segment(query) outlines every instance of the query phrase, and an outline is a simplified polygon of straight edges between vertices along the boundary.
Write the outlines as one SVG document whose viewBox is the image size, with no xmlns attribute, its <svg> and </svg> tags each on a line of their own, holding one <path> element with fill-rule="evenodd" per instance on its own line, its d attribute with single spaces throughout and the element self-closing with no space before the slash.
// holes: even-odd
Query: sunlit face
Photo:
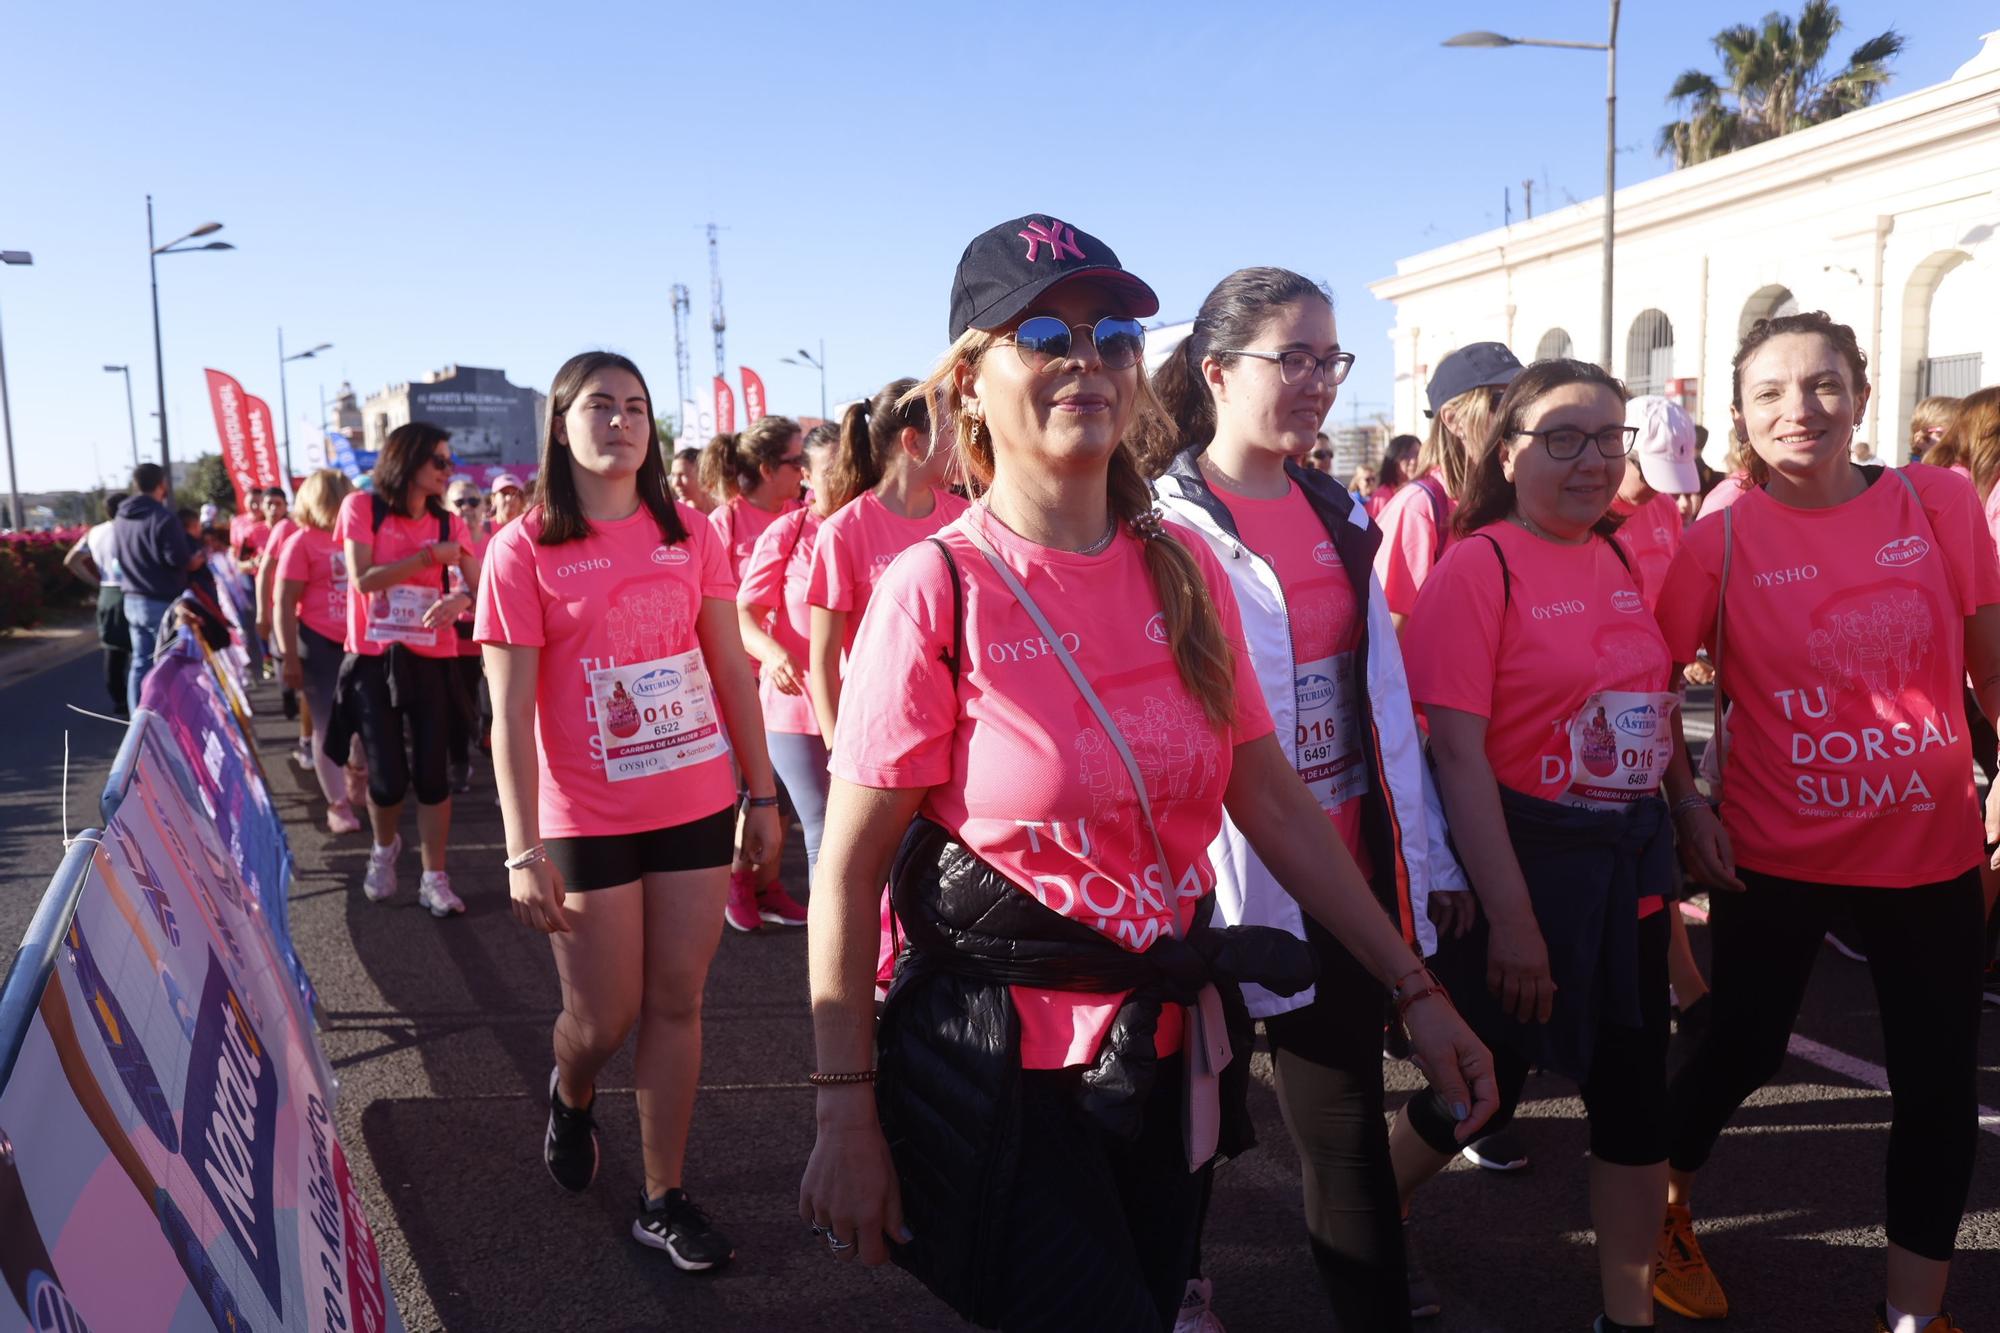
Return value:
<svg viewBox="0 0 2000 1333">
<path fill-rule="evenodd" d="M 267 495 L 262 499 L 262 510 L 266 523 L 274 525 L 286 516 L 288 508 L 287 503 L 282 494 Z"/>
<path fill-rule="evenodd" d="M 638 378 L 628 371 L 609 366 L 587 379 L 562 417 L 563 437 L 574 463 L 581 470 L 610 480 L 636 475 L 647 454 L 652 420 L 650 403 Z"/>
<path fill-rule="evenodd" d="M 462 481 L 453 484 L 448 495 L 448 505 L 453 512 L 476 529 L 483 521 L 485 502 L 476 485 L 466 481 Z"/>
<path fill-rule="evenodd" d="M 496 524 L 503 524 L 521 516 L 527 509 L 526 495 L 518 488 L 510 486 L 496 492 L 492 495 L 492 505 Z"/>
<path fill-rule="evenodd" d="M 669 474 L 670 482 L 677 500 L 705 513 L 713 507 L 713 502 L 700 482 L 698 461 L 694 459 L 677 457 L 672 462 Z"/>
<path fill-rule="evenodd" d="M 832 441 L 806 449 L 806 485 L 814 496 L 815 510 L 823 516 L 831 512 L 825 507 L 829 491 L 828 477 L 837 451 L 837 445 Z"/>
<path fill-rule="evenodd" d="M 760 499 L 787 502 L 799 497 L 808 474 L 808 462 L 801 433 L 792 435 L 775 461 L 762 464 L 760 470 L 762 479 L 757 494 Z"/>
<path fill-rule="evenodd" d="M 1775 474 L 1797 479 L 1849 466 L 1849 450 L 1855 428 L 1864 417 L 1869 395 L 1868 385 L 1854 382 L 1853 369 L 1833 342 L 1816 333 L 1779 334 L 1758 347 L 1744 363 L 1738 375 L 1740 407 L 1732 406 L 1732 418 L 1739 435 Z"/>
<path fill-rule="evenodd" d="M 1122 440 L 1138 402 L 1140 364 L 1117 371 L 1105 369 L 1090 338 L 1073 328 L 1071 356 L 1033 369 L 1004 337 L 988 348 L 976 366 L 958 368 L 958 388 L 970 413 L 981 418 L 992 436 L 997 473 L 1017 467 L 1032 471 L 1064 473 L 1101 468 Z M 1104 290 L 1088 282 L 1063 282 L 1042 295 L 1020 318 L 1045 314 L 1082 327 L 1125 312 Z"/>
<path fill-rule="evenodd" d="M 1517 512 L 1532 524 L 1559 538 L 1580 539 L 1607 512 L 1624 472 L 1624 457 L 1608 458 L 1588 441 L 1574 459 L 1556 460 L 1541 438 L 1519 434 L 1502 441 L 1501 471 L 1515 486 Z M 1524 410 L 1520 424 L 1524 432 L 1572 428 L 1593 434 L 1625 426 L 1625 406 L 1616 393 L 1598 384 L 1579 383 L 1560 386 L 1543 394 Z"/>
<path fill-rule="evenodd" d="M 450 444 L 448 440 L 432 444 L 430 452 L 417 468 L 411 479 L 411 491 L 427 499 L 442 496 L 446 493 L 456 465 Z"/>
<path fill-rule="evenodd" d="M 1201 368 L 1216 402 L 1219 429 L 1253 446 L 1279 452 L 1287 458 L 1304 462 L 1317 446 L 1319 431 L 1338 394 L 1328 376 L 1311 372 L 1299 384 L 1285 384 L 1277 362 L 1253 356 L 1208 357 Z M 1323 300 L 1302 300 L 1279 307 L 1243 350 L 1274 354 L 1301 349 L 1320 359 L 1340 350 L 1332 310 Z"/>
</svg>

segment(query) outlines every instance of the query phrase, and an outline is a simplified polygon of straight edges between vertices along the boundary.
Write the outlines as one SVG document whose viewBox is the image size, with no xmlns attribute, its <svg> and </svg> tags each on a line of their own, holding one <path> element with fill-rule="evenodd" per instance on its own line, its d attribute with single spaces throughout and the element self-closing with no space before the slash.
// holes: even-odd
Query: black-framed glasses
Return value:
<svg viewBox="0 0 2000 1333">
<path fill-rule="evenodd" d="M 1073 348 L 1072 329 L 1081 328 L 1087 331 L 1103 366 L 1110 370 L 1124 370 L 1136 365 L 1143 354 L 1145 337 L 1143 327 L 1137 320 L 1124 317 L 1106 317 L 1090 325 L 1071 325 L 1054 316 L 1035 316 L 1023 321 L 1010 336 L 1023 363 L 1037 372 L 1053 361 L 1070 358 Z"/>
<path fill-rule="evenodd" d="M 1300 384 L 1316 373 L 1322 376 L 1329 385 L 1337 386 L 1346 378 L 1355 360 L 1355 354 L 1344 351 L 1335 351 L 1322 358 L 1302 349 L 1292 349 L 1278 353 L 1247 349 L 1229 349 L 1218 354 L 1245 356 L 1277 363 L 1282 382 L 1290 386 Z"/>
<path fill-rule="evenodd" d="M 1581 454 L 1587 442 L 1593 443 L 1602 457 L 1614 459 L 1625 457 L 1633 448 L 1639 431 L 1637 427 L 1620 425 L 1593 433 L 1572 427 L 1516 431 L 1517 435 L 1540 440 L 1552 458 L 1559 461 L 1573 460 Z"/>
</svg>

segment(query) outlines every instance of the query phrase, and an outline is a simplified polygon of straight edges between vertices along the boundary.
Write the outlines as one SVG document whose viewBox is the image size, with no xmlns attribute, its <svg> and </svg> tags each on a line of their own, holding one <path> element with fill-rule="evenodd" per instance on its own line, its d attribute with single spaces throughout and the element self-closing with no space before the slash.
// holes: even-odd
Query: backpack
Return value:
<svg viewBox="0 0 2000 1333">
<path fill-rule="evenodd" d="M 389 503 L 379 495 L 371 493 L 371 536 L 377 533 L 391 513 Z M 437 515 L 439 529 L 438 541 L 451 541 L 450 515 L 441 513 Z M 440 567 L 440 589 L 448 595 L 450 590 L 448 569 Z"/>
</svg>

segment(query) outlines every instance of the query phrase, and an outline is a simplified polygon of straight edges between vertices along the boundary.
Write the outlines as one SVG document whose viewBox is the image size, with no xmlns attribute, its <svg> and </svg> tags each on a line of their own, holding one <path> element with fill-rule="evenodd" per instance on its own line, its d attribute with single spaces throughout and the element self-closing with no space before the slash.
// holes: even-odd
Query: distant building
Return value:
<svg viewBox="0 0 2000 1333">
<path fill-rule="evenodd" d="M 538 461 L 546 399 L 542 393 L 509 383 L 503 370 L 452 365 L 418 381 L 395 385 L 369 396 L 361 410 L 367 451 L 380 453 L 391 430 L 413 421 L 429 422 L 450 432 L 453 456 L 466 463 L 530 467 Z"/>
<path fill-rule="evenodd" d="M 1386 448 L 1388 433 L 1380 423 L 1365 423 L 1334 427 L 1330 432 L 1334 445 L 1333 475 L 1344 482 L 1351 480 L 1357 470 L 1365 464 L 1371 464 L 1380 459 Z"/>
</svg>

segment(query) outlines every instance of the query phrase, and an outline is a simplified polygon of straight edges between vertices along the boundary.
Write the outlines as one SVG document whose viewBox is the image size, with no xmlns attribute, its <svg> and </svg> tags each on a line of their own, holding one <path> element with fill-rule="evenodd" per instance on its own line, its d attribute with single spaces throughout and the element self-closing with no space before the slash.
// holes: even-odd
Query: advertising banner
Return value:
<svg viewBox="0 0 2000 1333">
<path fill-rule="evenodd" d="M 736 432 L 734 393 L 724 376 L 716 376 L 713 381 L 715 410 L 714 417 L 714 428 L 717 433 L 726 434 Z"/>
<path fill-rule="evenodd" d="M 276 486 L 290 494 L 289 478 L 284 475 L 278 434 L 274 427 L 274 417 L 267 403 L 253 394 L 244 398 L 249 454 L 261 488 Z"/>
<path fill-rule="evenodd" d="M 676 448 L 694 448 L 698 450 L 706 446 L 713 433 L 711 416 L 702 412 L 693 400 L 682 400 L 679 429 L 676 440 Z"/>
<path fill-rule="evenodd" d="M 269 406 L 245 393 L 239 382 L 225 373 L 208 368 L 205 372 L 224 465 L 234 487 L 237 513 L 242 514 L 255 510 L 255 492 L 283 483 Z"/>
<path fill-rule="evenodd" d="M 742 382 L 746 424 L 753 423 L 766 415 L 766 399 L 765 388 L 760 376 L 753 370 L 747 367 L 740 367 L 740 374 Z"/>
</svg>

